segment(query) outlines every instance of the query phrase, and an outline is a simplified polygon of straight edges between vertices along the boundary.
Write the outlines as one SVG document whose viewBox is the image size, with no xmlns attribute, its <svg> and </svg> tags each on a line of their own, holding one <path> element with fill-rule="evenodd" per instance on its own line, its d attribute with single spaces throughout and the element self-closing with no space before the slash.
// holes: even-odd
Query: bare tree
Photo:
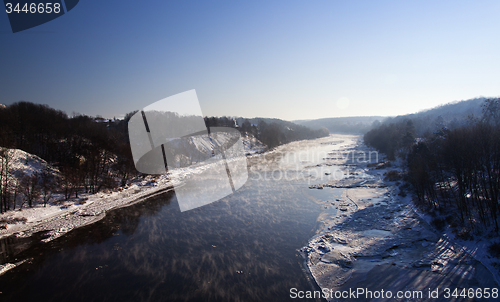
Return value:
<svg viewBox="0 0 500 302">
<path fill-rule="evenodd" d="M 37 175 L 25 175 L 21 180 L 21 191 L 25 198 L 25 201 L 29 202 L 28 203 L 29 207 L 33 207 L 33 201 L 35 201 L 40 195 L 40 191 L 39 180 Z"/>
<path fill-rule="evenodd" d="M 17 198 L 19 194 L 21 189 L 20 181 L 21 180 L 16 177 L 11 177 L 9 183 L 12 200 L 13 208 L 14 211 L 16 208 L 16 206 Z"/>
<path fill-rule="evenodd" d="M 65 199 L 68 200 L 71 196 L 74 192 L 75 194 L 76 198 L 78 193 L 78 189 L 81 183 L 81 180 L 79 168 L 69 166 L 65 166 L 61 168 L 62 178 L 62 185 L 65 195 Z"/>
<path fill-rule="evenodd" d="M 9 185 L 10 179 L 10 173 L 11 151 L 7 148 L 0 147 L 0 213 L 7 211 L 10 207 Z"/>
<path fill-rule="evenodd" d="M 500 125 L 500 98 L 495 98 L 497 99 L 486 99 L 482 105 L 483 109 L 483 120 L 487 123 L 498 125 Z"/>
<path fill-rule="evenodd" d="M 46 168 L 40 175 L 40 186 L 41 192 L 43 199 L 44 207 L 46 207 L 46 205 L 50 200 L 51 199 L 56 186 L 54 177 Z"/>
</svg>

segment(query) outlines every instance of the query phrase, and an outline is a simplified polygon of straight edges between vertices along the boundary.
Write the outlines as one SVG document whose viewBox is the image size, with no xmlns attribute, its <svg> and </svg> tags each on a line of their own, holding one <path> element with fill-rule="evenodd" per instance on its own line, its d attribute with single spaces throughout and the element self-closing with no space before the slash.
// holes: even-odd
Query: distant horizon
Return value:
<svg viewBox="0 0 500 302">
<path fill-rule="evenodd" d="M 344 118 L 367 117 L 385 117 L 383 118 L 401 116 L 413 114 L 429 110 L 450 104 L 452 104 L 478 99 L 485 99 L 500 98 L 500 96 L 478 96 L 470 98 L 466 99 L 456 100 L 438 104 L 431 107 L 423 108 L 417 111 L 402 113 L 391 115 L 381 115 L 377 114 L 371 115 L 360 115 L 338 116 L 331 116 L 312 118 L 285 119 L 278 116 L 261 116 L 247 117 L 240 115 L 205 115 L 205 117 L 224 117 L 222 116 L 237 118 L 243 118 L 248 119 L 261 118 L 278 119 L 291 122 L 296 121 L 301 121 L 314 120 L 334 118 Z M 66 113 L 70 117 L 75 114 L 85 115 L 93 117 L 101 117 L 105 119 L 123 119 L 127 113 L 134 111 L 134 110 L 131 111 L 120 114 L 114 115 L 112 117 L 103 115 L 99 113 L 93 114 L 84 113 L 73 110 L 70 111 L 54 107 L 49 104 L 45 103 L 45 104 L 42 103 L 30 102 L 41 105 L 46 105 L 54 109 L 60 110 Z M 20 102 L 29 102 L 31 101 L 20 100 L 15 102 L 11 102 L 10 104 L 0 103 L 0 107 L 2 105 L 8 106 L 15 103 Z M 136 110 L 142 110 L 137 108 Z"/>
<path fill-rule="evenodd" d="M 300 121 L 309 121 L 325 119 L 348 118 L 378 117 L 385 118 L 393 117 L 402 116 L 423 112 L 444 106 L 449 105 L 456 104 L 462 102 L 474 100 L 479 99 L 485 99 L 500 98 L 500 97 L 492 97 L 481 96 L 473 98 L 453 101 L 441 104 L 414 112 L 412 112 L 394 115 L 364 115 L 342 116 L 336 116 L 313 118 L 305 118 L 290 120 L 285 119 L 278 117 L 274 117 L 258 116 L 250 117 L 234 115 L 221 115 L 217 116 L 213 115 L 206 115 L 203 117 L 228 117 L 233 118 L 256 119 L 262 118 L 265 119 L 279 119 L 285 121 L 291 122 Z M 33 103 L 40 105 L 46 105 L 54 109 L 62 111 L 70 117 L 74 116 L 74 114 L 79 115 L 84 115 L 97 118 L 98 117 L 109 120 L 111 120 L 115 118 L 119 120 L 124 118 L 128 112 L 122 115 L 118 115 L 111 117 L 100 114 L 91 115 L 74 111 L 71 113 L 69 113 L 65 110 L 53 107 L 48 104 Z M 0 103 L 0 107 L 3 106 L 8 106 L 17 102 L 14 102 L 10 104 L 6 104 Z M 30 102 L 28 101 L 20 100 L 19 102 Z"/>
</svg>

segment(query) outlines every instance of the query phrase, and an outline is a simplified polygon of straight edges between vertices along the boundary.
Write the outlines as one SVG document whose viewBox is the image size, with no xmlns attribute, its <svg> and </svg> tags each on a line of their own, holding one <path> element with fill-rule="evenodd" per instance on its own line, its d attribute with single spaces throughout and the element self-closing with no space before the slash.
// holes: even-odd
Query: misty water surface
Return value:
<svg viewBox="0 0 500 302">
<path fill-rule="evenodd" d="M 338 189 L 310 190 L 307 186 L 319 182 L 309 177 L 325 172 L 318 166 L 326 152 L 339 146 L 338 138 L 331 137 L 312 141 L 296 142 L 284 147 L 278 152 L 249 158 L 249 181 L 234 194 L 214 203 L 186 212 L 180 212 L 175 195 L 172 190 L 129 207 L 110 211 L 102 221 L 72 231 L 66 235 L 46 244 L 39 244 L 16 256 L 18 260 L 27 258 L 32 259 L 0 277 L 0 300 L 6 301 L 288 301 L 291 286 L 307 291 L 317 289 L 305 270 L 302 257 L 297 251 L 323 227 L 317 216 L 324 210 L 322 203 L 339 198 L 342 190 Z"/>
</svg>

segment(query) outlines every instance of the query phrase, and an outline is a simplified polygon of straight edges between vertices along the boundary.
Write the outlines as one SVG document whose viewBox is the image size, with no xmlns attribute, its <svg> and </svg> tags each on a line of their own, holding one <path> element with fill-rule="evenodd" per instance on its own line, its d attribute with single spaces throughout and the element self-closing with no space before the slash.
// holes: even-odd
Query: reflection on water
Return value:
<svg viewBox="0 0 500 302">
<path fill-rule="evenodd" d="M 175 195 L 171 191 L 129 207 L 112 211 L 102 220 L 94 224 L 74 230 L 66 235 L 46 244 L 35 244 L 27 250 L 10 258 L 20 259 L 33 258 L 28 262 L 0 277 L 0 300 L 5 301 L 215 301 L 288 301 L 290 288 L 294 287 L 303 290 L 316 289 L 303 268 L 303 260 L 297 252 L 318 230 L 323 225 L 317 218 L 322 212 L 324 203 L 340 197 L 341 190 L 334 189 L 311 193 L 305 179 L 289 180 L 277 177 L 263 177 L 259 179 L 250 177 L 249 181 L 234 194 L 214 203 L 186 212 L 180 212 Z M 282 165 L 283 158 L 287 153 L 303 149 L 305 145 L 323 150 L 331 150 L 334 146 L 308 141 L 287 146 L 282 153 L 253 157 L 249 162 L 251 170 L 263 176 L 275 173 L 280 169 L 302 173 L 311 162 L 305 161 L 299 165 Z"/>
</svg>

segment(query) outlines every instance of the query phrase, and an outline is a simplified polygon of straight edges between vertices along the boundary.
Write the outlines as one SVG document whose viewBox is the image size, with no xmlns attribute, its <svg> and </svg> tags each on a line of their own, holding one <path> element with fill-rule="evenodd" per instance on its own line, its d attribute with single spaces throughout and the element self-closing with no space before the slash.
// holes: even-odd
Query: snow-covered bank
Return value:
<svg viewBox="0 0 500 302">
<path fill-rule="evenodd" d="M 139 177 L 130 181 L 126 187 L 111 191 L 100 192 L 96 194 L 79 193 L 77 198 L 72 198 L 65 200 L 63 194 L 54 192 L 46 205 L 39 201 L 33 203 L 33 207 L 28 207 L 25 203 L 20 210 L 21 202 L 17 201 L 16 209 L 0 214 L 0 239 L 15 233 L 22 233 L 24 237 L 28 233 L 34 233 L 27 230 L 34 229 L 35 225 L 53 220 L 60 216 L 75 215 L 82 217 L 96 217 L 107 210 L 132 203 L 130 199 L 140 199 L 146 195 L 165 190 L 173 187 L 170 178 L 180 182 L 186 177 L 194 173 L 198 173 L 207 167 L 200 165 L 191 167 L 172 170 L 168 175 Z M 45 161 L 37 156 L 18 149 L 9 149 L 9 171 L 12 176 L 9 180 L 15 180 L 19 182 L 22 177 L 29 176 L 46 172 L 56 177 L 60 177 L 60 172 Z M 264 152 L 265 147 L 261 142 L 251 135 L 242 136 L 245 155 L 249 156 Z M 200 150 L 207 152 L 213 145 L 202 140 L 196 140 L 195 144 Z M 16 200 L 23 199 L 19 192 Z M 84 224 L 94 219 L 86 218 Z M 75 227 L 60 227 L 66 229 L 71 229 Z M 69 220 L 83 220 L 73 218 Z M 81 224 L 75 222 L 76 227 Z"/>
<path fill-rule="evenodd" d="M 362 288 L 374 291 L 390 291 L 421 290 L 427 294 L 429 287 L 433 290 L 437 288 L 498 288 L 498 271 L 488 267 L 484 254 L 476 252 L 478 247 L 465 247 L 461 242 L 451 241 L 447 235 L 439 233 L 415 212 L 410 195 L 403 197 L 398 195 L 399 191 L 395 182 L 387 181 L 383 179 L 389 170 L 399 170 L 395 166 L 388 168 L 387 165 L 362 163 L 352 160 L 339 163 L 352 168 L 353 164 L 359 173 L 349 178 L 311 186 L 312 190 L 329 187 L 346 188 L 341 199 L 330 202 L 330 206 L 339 208 L 338 216 L 332 218 L 331 223 L 320 235 L 314 238 L 301 250 L 305 256 L 308 269 L 320 288 L 337 291 Z M 344 152 L 355 150 L 365 152 L 367 148 L 359 142 L 354 146 L 344 146 Z M 454 301 L 463 299 L 453 297 L 446 299 L 441 294 L 440 299 L 414 299 L 420 301 Z M 333 297 L 324 297 L 331 301 L 340 300 Z M 377 299 L 377 301 L 398 300 L 393 299 Z M 343 301 L 350 299 L 339 299 Z"/>
<path fill-rule="evenodd" d="M 38 205 L 36 207 L 24 209 L 21 211 L 11 211 L 0 215 L 1 219 L 21 217 L 28 219 L 25 223 L 9 224 L 7 228 L 0 230 L 0 239 L 10 236 L 21 237 L 29 237 L 38 232 L 46 231 L 42 242 L 48 242 L 63 235 L 76 228 L 84 226 L 95 222 L 105 217 L 107 211 L 126 206 L 129 206 L 146 198 L 163 193 L 173 188 L 172 184 L 167 177 L 160 177 L 153 182 L 146 180 L 133 184 L 122 190 L 116 192 L 104 193 L 100 193 L 80 198 L 76 201 L 65 202 L 62 206 L 52 204 L 45 207 Z M 0 275 L 22 263 L 22 261 L 17 263 L 5 263 L 0 266 Z"/>
</svg>

